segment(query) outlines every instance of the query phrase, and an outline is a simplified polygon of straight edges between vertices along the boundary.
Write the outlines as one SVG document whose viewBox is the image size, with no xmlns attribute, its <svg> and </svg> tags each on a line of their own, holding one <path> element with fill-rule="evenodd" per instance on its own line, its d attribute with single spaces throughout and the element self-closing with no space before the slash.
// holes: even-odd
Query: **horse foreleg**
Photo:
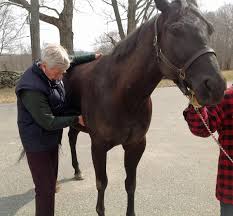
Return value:
<svg viewBox="0 0 233 216">
<path fill-rule="evenodd" d="M 129 216 L 135 216 L 134 203 L 134 197 L 136 186 L 136 174 L 137 166 L 145 149 L 146 144 L 146 140 L 145 138 L 139 143 L 135 143 L 127 145 L 126 146 L 124 149 L 125 149 L 125 156 L 124 161 L 126 173 L 125 188 L 127 192 L 128 200 L 127 207 L 127 211 L 126 215 Z"/>
<path fill-rule="evenodd" d="M 74 175 L 76 180 L 82 180 L 84 179 L 80 170 L 79 165 L 77 158 L 76 147 L 77 138 L 78 134 L 80 131 L 76 129 L 70 127 L 68 134 L 70 147 L 71 151 L 72 163 L 72 165 L 75 171 Z"/>
<path fill-rule="evenodd" d="M 106 187 L 107 187 L 108 181 L 106 171 L 106 160 L 107 152 L 103 147 L 103 145 L 99 145 L 94 143 L 92 143 L 92 157 L 95 170 L 96 180 L 96 185 L 98 192 L 98 197 L 97 201 L 96 210 L 99 216 L 105 216 L 105 215 L 104 196 Z"/>
</svg>

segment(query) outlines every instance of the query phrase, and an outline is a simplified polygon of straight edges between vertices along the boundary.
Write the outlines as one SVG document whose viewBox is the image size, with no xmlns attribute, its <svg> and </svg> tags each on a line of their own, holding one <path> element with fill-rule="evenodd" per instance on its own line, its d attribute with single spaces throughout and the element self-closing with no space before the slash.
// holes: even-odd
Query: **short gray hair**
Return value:
<svg viewBox="0 0 233 216">
<path fill-rule="evenodd" d="M 55 44 L 48 44 L 43 50 L 42 48 L 41 58 L 41 62 L 47 64 L 50 69 L 55 67 L 65 71 L 66 70 L 69 68 L 70 64 L 70 62 L 69 57 L 67 52 L 61 45 Z"/>
</svg>

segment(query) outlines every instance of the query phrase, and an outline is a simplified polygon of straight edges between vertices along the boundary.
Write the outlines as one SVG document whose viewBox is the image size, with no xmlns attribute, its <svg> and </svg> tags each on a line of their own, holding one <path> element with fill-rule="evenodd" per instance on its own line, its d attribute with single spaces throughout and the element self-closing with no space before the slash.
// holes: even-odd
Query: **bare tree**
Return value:
<svg viewBox="0 0 233 216">
<path fill-rule="evenodd" d="M 21 33 L 23 26 L 18 26 L 15 21 L 16 19 L 16 17 L 14 17 L 12 12 L 10 8 L 8 7 L 0 7 L 0 55 L 10 50 L 13 51 L 16 44 L 16 40 L 21 37 L 22 37 Z M 24 24 L 26 21 L 25 19 Z"/>
<path fill-rule="evenodd" d="M 116 45 L 120 40 L 120 39 L 119 35 L 117 31 L 113 31 L 111 32 L 102 34 L 97 40 L 96 38 L 96 46 L 95 50 L 96 52 L 100 52 L 104 54 L 109 54 Z"/>
<path fill-rule="evenodd" d="M 154 3 L 154 0 L 138 0 L 137 3 L 137 10 L 136 19 L 136 23 L 140 23 L 141 24 L 147 21 L 151 18 L 151 16 L 155 14 L 155 9 L 156 7 Z"/>
<path fill-rule="evenodd" d="M 220 8 L 215 12 L 210 12 L 206 14 L 209 20 L 213 23 L 215 30 L 215 32 L 211 39 L 212 47 L 216 50 L 218 58 L 221 68 L 225 70 L 229 70 L 233 65 L 233 12 L 233 4 L 226 4 Z"/>
<path fill-rule="evenodd" d="M 140 25 L 149 19 L 153 14 L 155 7 L 154 1 L 152 0 L 127 0 L 129 1 L 123 0 L 102 0 L 104 3 L 112 7 L 114 12 L 114 18 L 107 14 L 111 21 L 115 20 L 117 24 L 118 30 L 121 40 L 125 38 L 126 36 L 127 35 L 133 31 L 134 31 L 138 24 L 139 25 Z M 123 21 L 127 20 L 127 28 L 125 31 L 124 28 Z"/>
<path fill-rule="evenodd" d="M 150 19 L 152 15 L 156 13 L 155 8 L 154 0 L 101 0 L 108 6 L 113 9 L 114 13 L 114 17 L 112 17 L 111 12 L 104 11 L 105 16 L 108 20 L 108 23 L 116 22 L 118 31 L 111 31 L 107 33 L 102 34 L 96 41 L 96 50 L 100 51 L 105 54 L 109 53 L 116 44 L 121 40 L 122 40 L 129 34 L 136 29 L 136 27 L 140 25 Z"/>
<path fill-rule="evenodd" d="M 56 16 L 49 15 L 45 13 L 40 12 L 39 15 L 40 20 L 55 26 L 58 28 L 60 36 L 60 42 L 67 50 L 69 54 L 73 54 L 73 33 L 72 29 L 73 13 L 73 0 L 63 0 L 63 8 L 61 12 L 60 12 L 55 8 L 50 7 L 44 4 L 44 1 L 41 1 L 41 3 L 39 6 L 40 9 L 45 8 L 43 9 L 48 9 L 47 10 L 56 14 Z M 13 5 L 26 9 L 30 14 L 32 11 L 32 5 L 26 0 L 7 0 L 2 3 L 2 5 Z"/>
</svg>

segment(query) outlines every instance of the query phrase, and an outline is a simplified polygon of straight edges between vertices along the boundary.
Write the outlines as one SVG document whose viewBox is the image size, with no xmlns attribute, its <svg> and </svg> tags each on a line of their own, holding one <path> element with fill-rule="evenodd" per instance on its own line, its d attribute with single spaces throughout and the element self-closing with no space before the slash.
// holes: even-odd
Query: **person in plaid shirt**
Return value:
<svg viewBox="0 0 233 216">
<path fill-rule="evenodd" d="M 204 119 L 207 123 L 211 131 L 213 132 L 217 131 L 218 135 L 219 135 L 218 140 L 221 145 L 231 158 L 233 158 L 233 87 L 229 87 L 225 92 L 223 100 L 218 105 L 214 106 L 207 106 L 198 108 Z M 220 206 L 221 216 L 233 216 L 233 164 L 226 156 L 221 150 L 220 152 L 218 164 L 218 168 L 216 188 L 216 197 L 220 202 Z M 198 101 L 194 98 L 189 106 L 185 109 L 183 113 L 184 117 L 188 124 L 190 131 L 195 135 L 201 137 L 209 137 L 210 135 L 193 106 L 198 106 Z"/>
</svg>

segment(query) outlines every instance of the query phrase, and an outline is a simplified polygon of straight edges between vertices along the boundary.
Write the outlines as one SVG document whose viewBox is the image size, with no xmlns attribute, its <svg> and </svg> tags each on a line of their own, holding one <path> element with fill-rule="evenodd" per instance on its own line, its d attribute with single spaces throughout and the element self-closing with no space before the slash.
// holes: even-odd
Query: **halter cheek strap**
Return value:
<svg viewBox="0 0 233 216">
<path fill-rule="evenodd" d="M 186 62 L 182 68 L 179 68 L 172 64 L 165 56 L 162 52 L 161 49 L 159 49 L 157 57 L 163 62 L 172 70 L 178 74 L 179 74 L 180 79 L 185 80 L 185 73 L 188 68 L 192 65 L 194 61 L 198 59 L 200 57 L 206 54 L 211 53 L 215 55 L 216 55 L 214 50 L 212 48 L 206 47 L 196 53 Z"/>
</svg>

